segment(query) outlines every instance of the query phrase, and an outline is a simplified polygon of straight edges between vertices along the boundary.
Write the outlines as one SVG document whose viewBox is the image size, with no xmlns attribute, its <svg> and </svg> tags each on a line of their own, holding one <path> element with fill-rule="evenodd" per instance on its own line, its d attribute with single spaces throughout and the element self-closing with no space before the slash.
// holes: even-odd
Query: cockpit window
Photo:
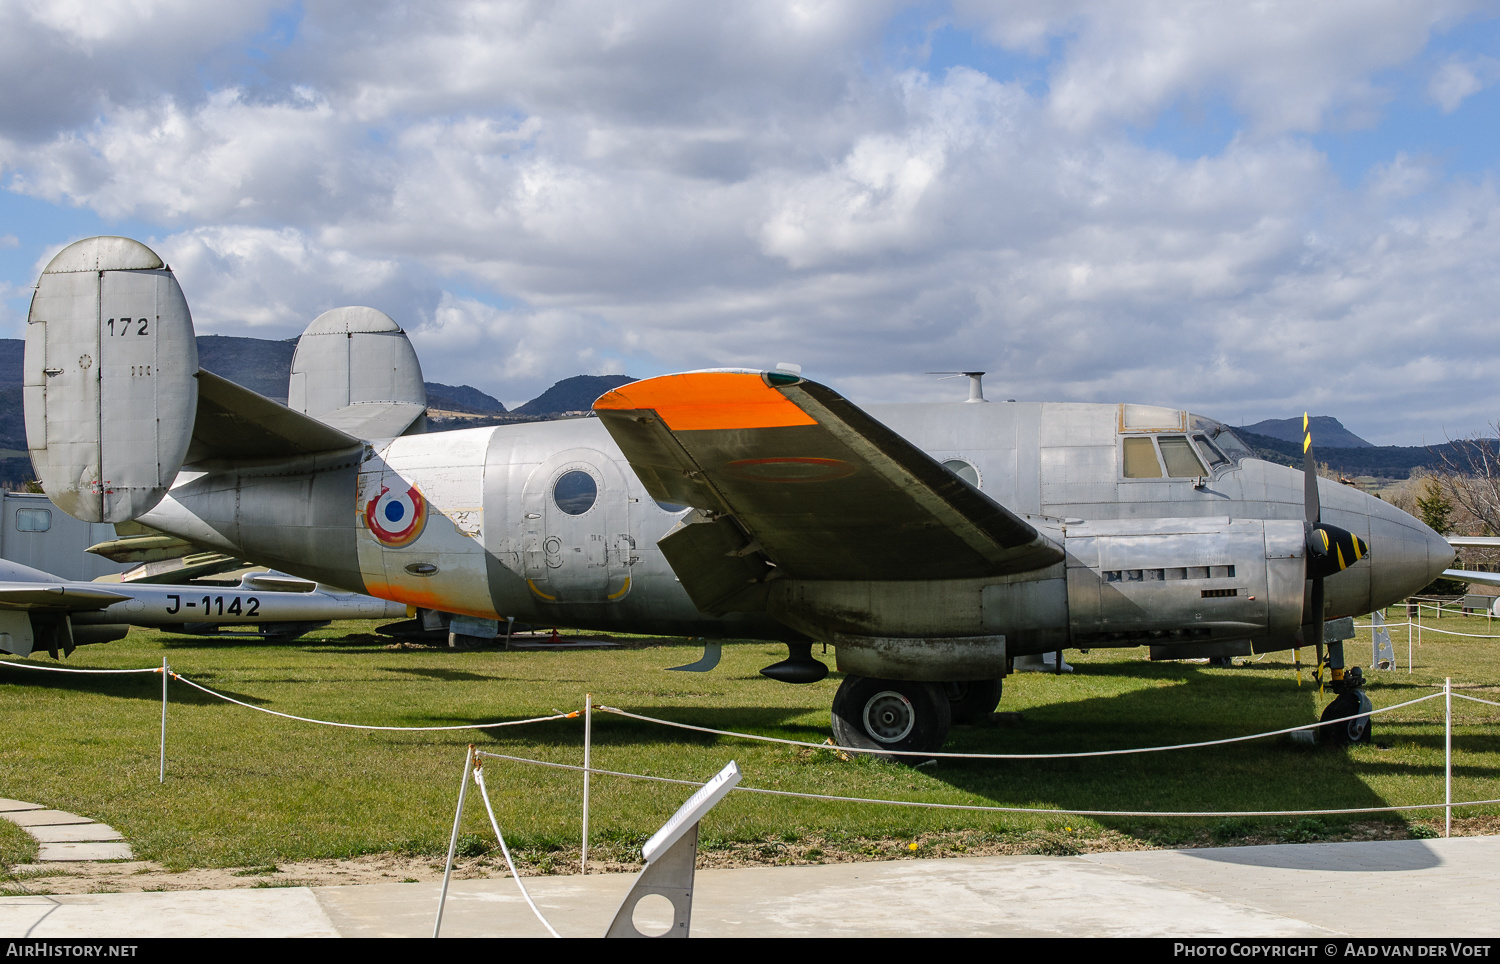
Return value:
<svg viewBox="0 0 1500 964">
<path fill-rule="evenodd" d="M 1161 478 L 1163 474 L 1151 437 L 1128 437 L 1123 440 L 1124 446 L 1124 477 L 1129 478 Z"/>
<path fill-rule="evenodd" d="M 1207 476 L 1208 473 L 1188 442 L 1185 436 L 1164 436 L 1159 437 L 1159 446 L 1167 468 L 1167 475 L 1174 478 L 1199 477 Z"/>
<path fill-rule="evenodd" d="M 1230 460 L 1206 435 L 1194 434 L 1192 438 L 1200 452 L 1207 460 L 1211 469 L 1230 464 Z"/>
<path fill-rule="evenodd" d="M 1198 415 L 1189 415 L 1189 426 L 1191 431 L 1204 435 L 1232 463 L 1237 463 L 1243 459 L 1256 457 L 1251 449 L 1225 425 L 1213 419 Z"/>
</svg>

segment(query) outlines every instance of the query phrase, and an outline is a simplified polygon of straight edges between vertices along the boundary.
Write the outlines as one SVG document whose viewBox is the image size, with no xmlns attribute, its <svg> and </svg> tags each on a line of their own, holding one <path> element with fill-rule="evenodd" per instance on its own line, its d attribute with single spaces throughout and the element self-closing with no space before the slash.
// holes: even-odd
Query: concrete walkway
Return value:
<svg viewBox="0 0 1500 964">
<path fill-rule="evenodd" d="M 76 814 L 45 808 L 38 804 L 0 798 L 0 817 L 18 825 L 39 842 L 39 862 L 127 860 L 133 858 L 133 853 L 120 832 L 104 824 Z"/>
<path fill-rule="evenodd" d="M 989 857 L 698 871 L 692 925 L 692 937 L 998 936 L 1289 937 L 1500 937 L 1500 836 L 1440 840 L 1320 844 L 1117 853 L 1069 857 Z M 0 897 L 0 937 L 302 936 L 430 937 L 439 887 L 426 883 L 313 888 Z M 526 878 L 532 896 L 563 936 L 601 936 L 633 879 L 628 875 Z M 509 879 L 454 882 L 445 912 L 443 936 L 546 936 Z"/>
</svg>

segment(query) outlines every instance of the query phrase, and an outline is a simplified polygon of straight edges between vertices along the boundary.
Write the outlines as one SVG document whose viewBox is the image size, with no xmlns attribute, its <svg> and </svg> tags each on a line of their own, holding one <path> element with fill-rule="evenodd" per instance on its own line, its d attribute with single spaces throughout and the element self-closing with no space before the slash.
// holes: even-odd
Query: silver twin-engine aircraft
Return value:
<svg viewBox="0 0 1500 964">
<path fill-rule="evenodd" d="M 92 238 L 64 248 L 43 272 L 30 309 L 25 360 L 26 427 L 33 464 L 53 502 L 82 520 L 139 522 L 192 543 L 303 577 L 451 616 L 454 629 L 481 635 L 500 618 L 597 630 L 786 641 L 790 655 L 765 673 L 788 682 L 813 682 L 828 671 L 810 652 L 814 641 L 830 644 L 844 679 L 832 704 L 835 736 L 847 746 L 925 752 L 941 746 L 951 722 L 989 714 L 1015 657 L 1078 648 L 1149 646 L 1155 658 L 1241 655 L 1324 643 L 1325 620 L 1373 611 L 1421 589 L 1453 561 L 1451 546 L 1416 519 L 1365 493 L 1257 459 L 1222 423 L 1179 410 L 1145 405 L 1037 403 L 890 404 L 860 408 L 793 369 L 694 372 L 635 381 L 599 398 L 592 418 L 426 433 L 424 384 L 414 351 L 398 325 L 373 308 L 339 308 L 318 317 L 299 340 L 285 406 L 199 368 L 189 308 L 171 271 L 150 248 L 125 238 Z M 1369 707 L 1335 640 L 1329 661 L 1345 706 Z"/>
</svg>

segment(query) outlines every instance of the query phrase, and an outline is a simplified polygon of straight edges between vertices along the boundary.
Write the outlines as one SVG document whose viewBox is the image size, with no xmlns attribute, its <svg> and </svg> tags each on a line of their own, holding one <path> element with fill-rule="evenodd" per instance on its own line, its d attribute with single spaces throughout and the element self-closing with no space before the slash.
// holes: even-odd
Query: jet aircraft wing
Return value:
<svg viewBox="0 0 1500 964">
<path fill-rule="evenodd" d="M 832 580 L 969 578 L 1027 572 L 1062 562 L 1064 552 L 1031 524 L 973 487 L 889 428 L 825 386 L 782 372 L 708 371 L 658 377 L 625 385 L 596 400 L 594 408 L 653 498 L 734 518 L 750 540 L 741 552 L 762 551 L 786 577 Z"/>
<path fill-rule="evenodd" d="M 102 609 L 132 597 L 116 592 L 81 588 L 76 586 L 0 583 L 0 609 L 70 611 Z"/>
</svg>

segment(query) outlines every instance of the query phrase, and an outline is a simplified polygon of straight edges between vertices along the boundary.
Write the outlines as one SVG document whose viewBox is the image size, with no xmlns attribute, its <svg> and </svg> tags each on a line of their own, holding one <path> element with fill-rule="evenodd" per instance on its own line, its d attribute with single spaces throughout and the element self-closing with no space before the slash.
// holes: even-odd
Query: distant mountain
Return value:
<svg viewBox="0 0 1500 964">
<path fill-rule="evenodd" d="M 1477 447 L 1484 446 L 1494 450 L 1500 442 L 1494 439 L 1451 442 L 1430 446 L 1320 447 L 1316 430 L 1314 434 L 1315 457 L 1334 471 L 1347 476 L 1370 476 L 1389 479 L 1406 479 L 1414 468 L 1441 469 L 1446 459 L 1459 467 L 1470 463 L 1470 457 L 1478 459 Z M 1301 468 L 1303 462 L 1301 441 L 1291 442 L 1235 428 L 1234 433 L 1251 447 L 1257 457 L 1273 462 Z"/>
<path fill-rule="evenodd" d="M 432 382 L 424 382 L 429 408 L 441 410 L 485 415 L 496 414 L 503 414 L 507 411 L 501 402 L 486 393 L 469 386 L 450 386 Z"/>
<path fill-rule="evenodd" d="M 1355 435 L 1344 427 L 1336 418 L 1329 416 L 1316 416 L 1309 419 L 1314 445 L 1320 449 L 1329 448 L 1376 448 L 1373 444 Z M 1234 428 L 1237 433 L 1241 431 L 1295 443 L 1300 446 L 1303 440 L 1302 420 L 1298 418 L 1284 419 L 1269 419 L 1247 426 Z"/>
<path fill-rule="evenodd" d="M 0 339 L 0 388 L 18 387 L 22 386 L 23 373 L 24 341 L 20 339 Z"/>
<path fill-rule="evenodd" d="M 542 415 L 589 410 L 596 399 L 610 390 L 637 380 L 629 376 L 621 375 L 581 375 L 563 379 L 536 398 L 516 408 L 513 414 L 522 415 Z"/>
<path fill-rule="evenodd" d="M 289 375 L 297 340 L 272 340 L 233 336 L 207 335 L 197 337 L 200 367 L 284 404 L 288 398 Z"/>
</svg>

